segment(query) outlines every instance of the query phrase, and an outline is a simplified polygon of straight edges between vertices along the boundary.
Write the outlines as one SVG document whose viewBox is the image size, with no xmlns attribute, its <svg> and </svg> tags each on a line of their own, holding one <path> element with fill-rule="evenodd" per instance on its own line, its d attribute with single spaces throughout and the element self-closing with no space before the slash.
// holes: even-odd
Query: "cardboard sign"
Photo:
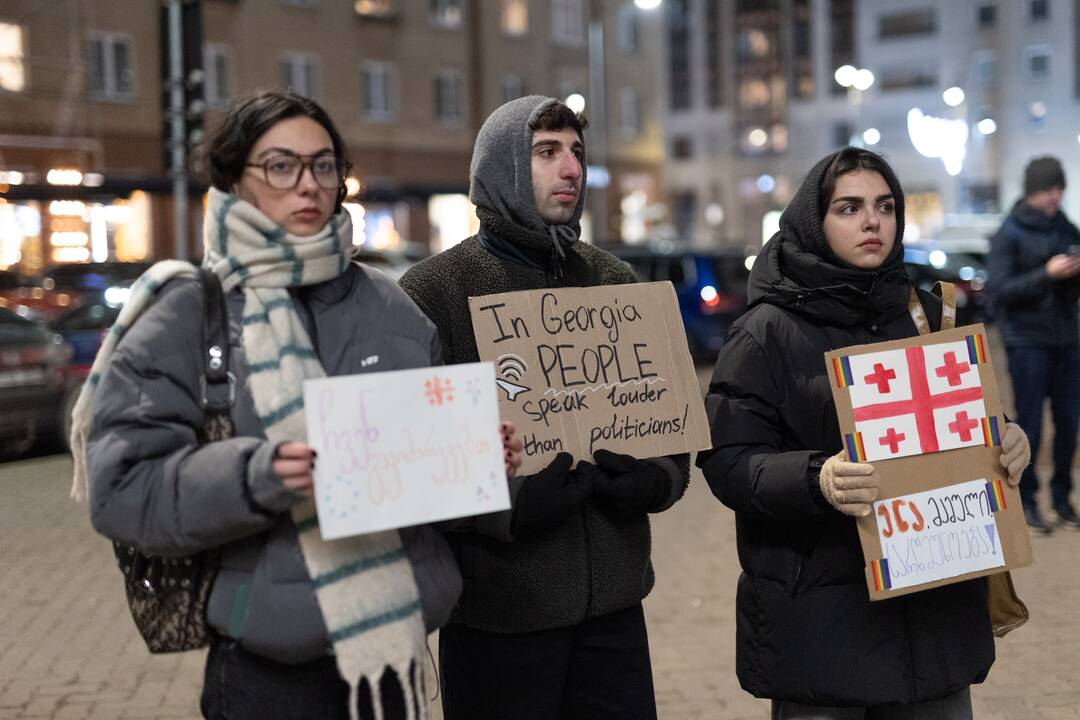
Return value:
<svg viewBox="0 0 1080 720">
<path fill-rule="evenodd" d="M 315 498 L 321 534 L 325 540 L 509 509 L 493 366 L 489 362 L 305 380 L 303 389 L 309 443 L 319 454 L 315 469 Z"/>
<path fill-rule="evenodd" d="M 646 458 L 710 448 L 710 433 L 675 294 L 670 282 L 650 283 L 526 291 L 469 298 L 471 315 L 480 358 L 495 362 L 502 418 L 513 421 L 524 444 L 522 474 L 545 468 L 557 453 L 567 451 L 577 460 L 589 460 L 599 448 Z"/>
<path fill-rule="evenodd" d="M 852 462 L 872 462 L 881 476 L 881 488 L 871 516 L 857 519 L 871 600 L 877 600 L 1032 564 L 1032 551 L 1018 491 L 1007 484 L 1007 472 L 1000 465 L 1000 439 L 1005 423 L 984 326 L 975 325 L 889 342 L 845 348 L 825 355 L 846 454 Z"/>
</svg>

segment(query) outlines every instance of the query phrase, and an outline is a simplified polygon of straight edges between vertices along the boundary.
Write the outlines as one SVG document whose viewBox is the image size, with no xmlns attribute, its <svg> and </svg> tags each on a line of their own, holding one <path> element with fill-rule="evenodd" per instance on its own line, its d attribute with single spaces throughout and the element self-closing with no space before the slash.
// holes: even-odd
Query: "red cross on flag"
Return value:
<svg viewBox="0 0 1080 720">
<path fill-rule="evenodd" d="M 860 437 L 867 461 L 902 457 L 984 444 L 983 418 L 987 416 L 978 365 L 970 354 L 967 342 L 959 341 L 843 357 L 837 366 L 850 393 L 856 432 Z"/>
</svg>

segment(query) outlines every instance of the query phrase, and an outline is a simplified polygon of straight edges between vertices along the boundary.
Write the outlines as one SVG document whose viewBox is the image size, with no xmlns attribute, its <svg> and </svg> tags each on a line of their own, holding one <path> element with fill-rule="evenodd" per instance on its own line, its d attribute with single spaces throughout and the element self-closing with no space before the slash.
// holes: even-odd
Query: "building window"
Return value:
<svg viewBox="0 0 1080 720">
<path fill-rule="evenodd" d="M 314 7 L 319 4 L 319 0 L 277 0 L 278 4 L 301 7 Z"/>
<path fill-rule="evenodd" d="M 1049 5 L 1048 0 L 1030 0 L 1029 5 L 1029 19 L 1033 22 L 1045 21 L 1049 19 Z"/>
<path fill-rule="evenodd" d="M 203 48 L 203 65 L 205 73 L 205 98 L 208 105 L 218 108 L 224 107 L 233 94 L 232 77 L 232 54 L 228 47 L 214 43 L 206 43 Z"/>
<path fill-rule="evenodd" d="M 395 0 L 354 0 L 354 10 L 356 14 L 364 17 L 377 18 L 386 18 L 392 16 L 395 10 Z"/>
<path fill-rule="evenodd" d="M 24 45 L 24 39 L 25 31 L 21 26 L 7 23 L 0 23 L 0 90 L 12 92 L 19 92 L 25 89 L 26 81 L 26 69 Z"/>
<path fill-rule="evenodd" d="M 887 14 L 879 17 L 879 40 L 906 38 L 936 33 L 936 14 L 933 6 L 919 9 Z"/>
<path fill-rule="evenodd" d="M 981 4 L 976 9 L 976 16 L 977 24 L 980 29 L 988 29 L 996 26 L 997 20 L 997 7 L 993 4 Z"/>
<path fill-rule="evenodd" d="M 850 142 L 853 135 L 853 129 L 850 123 L 844 122 L 833 123 L 832 134 L 832 142 L 834 147 L 839 148 L 847 146 Z"/>
<path fill-rule="evenodd" d="M 585 23 L 584 4 L 583 0 L 551 0 L 552 39 L 556 44 L 575 47 L 583 46 L 585 42 Z"/>
<path fill-rule="evenodd" d="M 361 64 L 361 106 L 364 119 L 370 122 L 385 122 L 393 120 L 396 116 L 398 88 L 398 75 L 396 67 L 389 62 L 369 61 Z"/>
<path fill-rule="evenodd" d="M 628 53 L 634 53 L 638 51 L 640 46 L 640 35 L 639 14 L 633 5 L 625 5 L 620 7 L 616 17 L 616 45 L 619 50 Z"/>
<path fill-rule="evenodd" d="M 448 127 L 456 127 L 462 125 L 464 120 L 464 82 L 462 72 L 455 70 L 442 70 L 436 76 L 434 82 L 435 120 L 441 125 Z"/>
<path fill-rule="evenodd" d="M 829 12 L 830 28 L 829 43 L 831 62 L 829 67 L 835 69 L 847 64 L 855 65 L 854 49 L 855 23 L 855 13 L 854 0 L 829 0 Z M 846 88 L 835 82 L 827 82 L 833 95 L 842 95 L 846 93 Z"/>
<path fill-rule="evenodd" d="M 692 159 L 693 155 L 693 145 L 692 140 L 689 136 L 682 135 L 671 138 L 671 155 L 673 159 L 682 160 Z"/>
<path fill-rule="evenodd" d="M 525 35 L 528 31 L 528 0 L 501 0 L 500 26 L 503 33 L 507 35 L 517 37 Z"/>
<path fill-rule="evenodd" d="M 619 127 L 622 134 L 631 137 L 639 135 L 641 131 L 641 116 L 639 106 L 639 94 L 636 88 L 630 87 L 622 87 L 619 93 Z"/>
<path fill-rule="evenodd" d="M 461 27 L 464 13 L 463 0 L 430 0 L 432 23 L 437 27 L 453 29 Z"/>
<path fill-rule="evenodd" d="M 1051 66 L 1051 50 L 1049 46 L 1043 45 L 1024 48 L 1024 62 L 1025 74 L 1028 80 L 1035 81 L 1045 81 L 1050 78 Z"/>
<path fill-rule="evenodd" d="M 510 73 L 503 76 L 501 85 L 503 102 L 508 102 L 517 99 L 526 95 L 526 91 L 524 79 L 519 75 Z"/>
<path fill-rule="evenodd" d="M 709 108 L 717 108 L 721 106 L 723 101 L 722 93 L 723 83 L 723 49 L 720 0 L 707 0 L 705 26 L 706 86 L 706 103 Z"/>
<path fill-rule="evenodd" d="M 280 66 L 282 85 L 295 94 L 305 97 L 316 99 L 319 94 L 319 70 L 317 57 L 307 53 L 288 51 L 282 57 Z"/>
<path fill-rule="evenodd" d="M 90 63 L 89 87 L 91 96 L 96 100 L 111 101 L 129 101 L 133 99 L 135 90 L 134 55 L 134 40 L 130 35 L 107 32 L 91 32 L 89 45 Z"/>
<path fill-rule="evenodd" d="M 878 87 L 883 92 L 891 92 L 926 89 L 937 85 L 938 79 L 934 64 L 927 63 L 925 64 L 908 64 L 886 67 L 879 69 Z"/>
<path fill-rule="evenodd" d="M 683 110 L 691 108 L 690 57 L 689 51 L 690 41 L 690 21 L 688 0 L 670 0 L 663 5 L 668 8 L 667 14 L 670 55 L 669 60 L 669 101 L 671 110 Z"/>
<path fill-rule="evenodd" d="M 985 88 L 991 86 L 995 83 L 997 74 L 996 67 L 996 61 L 992 51 L 977 51 L 973 56 L 975 68 L 975 78 L 977 86 Z"/>
</svg>

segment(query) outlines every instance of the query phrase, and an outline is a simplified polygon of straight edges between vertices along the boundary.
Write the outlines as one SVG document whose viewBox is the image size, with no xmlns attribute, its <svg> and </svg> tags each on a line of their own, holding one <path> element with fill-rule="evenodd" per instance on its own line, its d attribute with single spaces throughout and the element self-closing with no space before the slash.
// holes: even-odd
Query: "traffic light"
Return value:
<svg viewBox="0 0 1080 720">
<path fill-rule="evenodd" d="M 178 114 L 173 108 L 170 52 L 171 48 L 170 6 L 178 2 L 181 9 L 180 37 L 183 71 L 182 88 L 183 96 L 184 145 L 187 171 L 192 169 L 192 150 L 202 143 L 204 136 L 203 120 L 206 107 L 204 94 L 205 78 L 203 67 L 202 44 L 201 0 L 162 0 L 160 13 L 161 59 L 162 140 L 163 166 L 167 173 L 175 172 L 173 157 L 173 123 Z"/>
</svg>

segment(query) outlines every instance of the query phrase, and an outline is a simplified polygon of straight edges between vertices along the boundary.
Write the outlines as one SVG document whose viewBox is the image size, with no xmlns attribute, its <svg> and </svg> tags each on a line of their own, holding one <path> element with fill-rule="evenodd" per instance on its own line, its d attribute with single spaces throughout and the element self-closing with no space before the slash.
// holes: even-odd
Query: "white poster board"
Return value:
<svg viewBox="0 0 1080 720">
<path fill-rule="evenodd" d="M 326 540 L 509 509 L 509 499 L 500 434 L 494 367 L 490 362 L 306 380 L 303 388 L 309 443 L 317 453 L 315 472 L 315 499 L 322 536 Z"/>
</svg>

